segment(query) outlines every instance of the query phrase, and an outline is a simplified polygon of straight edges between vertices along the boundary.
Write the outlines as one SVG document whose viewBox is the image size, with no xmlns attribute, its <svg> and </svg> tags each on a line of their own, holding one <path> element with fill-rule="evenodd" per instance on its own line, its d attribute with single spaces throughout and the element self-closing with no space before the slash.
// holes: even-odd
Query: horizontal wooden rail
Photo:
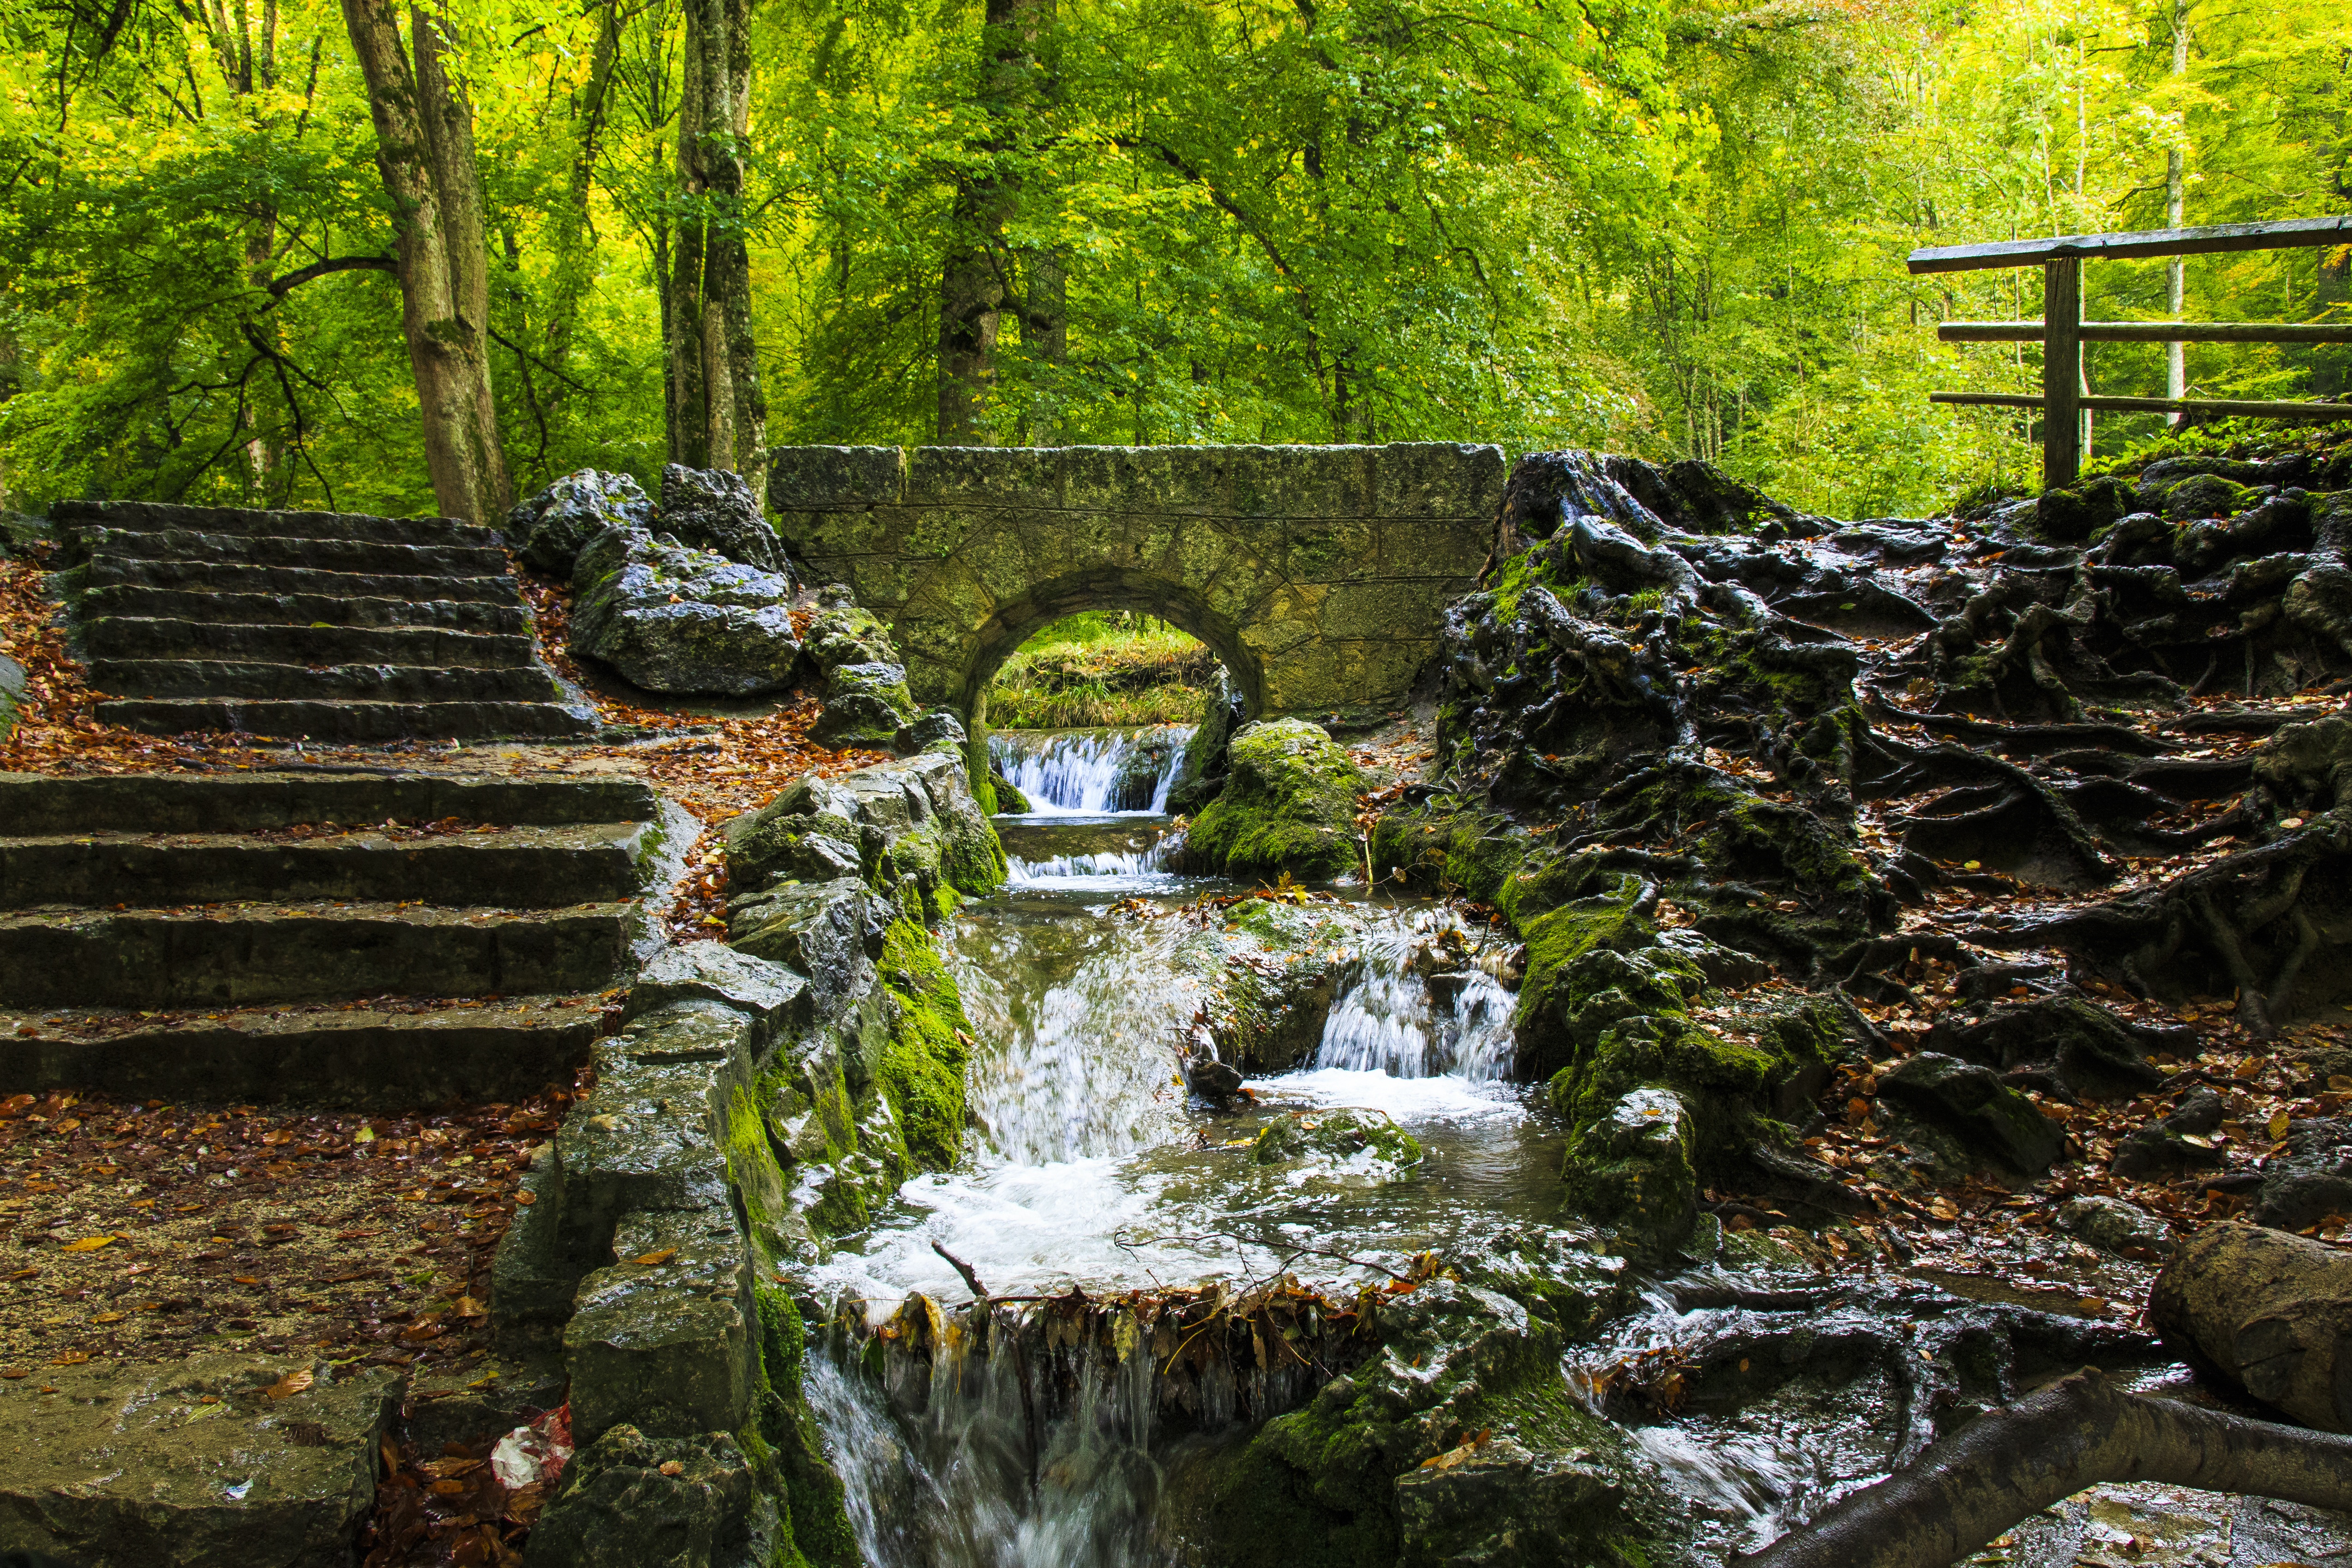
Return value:
<svg viewBox="0 0 2352 1568">
<path fill-rule="evenodd" d="M 2080 341 L 2129 342 L 2245 342 L 2326 343 L 2352 342 L 2352 323 L 2187 322 L 2084 321 L 2079 324 Z M 2042 321 L 1950 321 L 1937 326 L 1938 340 L 1950 342 L 2042 342 L 2046 328 Z"/>
<path fill-rule="evenodd" d="M 2323 217 L 2099 235 L 2083 235 L 1915 249 L 1906 265 L 1913 275 L 2037 266 L 2053 260 L 2147 258 L 2345 244 L 2352 244 L 2352 215 Z"/>
<path fill-rule="evenodd" d="M 2176 412 L 2287 419 L 2315 419 L 2324 422 L 2352 421 L 2352 403 L 2168 398 L 2090 395 L 2076 398 L 2077 408 L 2096 411 L 2154 413 Z M 1996 406 L 2042 409 L 2045 399 L 2037 394 L 1965 393 L 1929 393 L 1929 402 L 1945 405 Z"/>
</svg>

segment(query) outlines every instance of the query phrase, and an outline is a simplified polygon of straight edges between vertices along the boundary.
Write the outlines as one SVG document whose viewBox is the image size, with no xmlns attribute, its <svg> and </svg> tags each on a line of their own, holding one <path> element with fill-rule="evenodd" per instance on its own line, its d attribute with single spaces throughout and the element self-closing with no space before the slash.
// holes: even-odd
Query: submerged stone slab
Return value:
<svg viewBox="0 0 2352 1568">
<path fill-rule="evenodd" d="M 214 1355 L 161 1367 L 89 1366 L 46 1369 L 37 1376 L 0 1384 L 0 1546 L 44 1552 L 84 1568 L 152 1568 L 173 1563 L 236 1563 L 244 1568 L 343 1568 L 374 1496 L 378 1439 L 392 1414 L 398 1384 L 388 1371 L 349 1372 L 323 1363 Z M 287 1392 L 289 1373 L 311 1380 L 299 1392 Z"/>
</svg>

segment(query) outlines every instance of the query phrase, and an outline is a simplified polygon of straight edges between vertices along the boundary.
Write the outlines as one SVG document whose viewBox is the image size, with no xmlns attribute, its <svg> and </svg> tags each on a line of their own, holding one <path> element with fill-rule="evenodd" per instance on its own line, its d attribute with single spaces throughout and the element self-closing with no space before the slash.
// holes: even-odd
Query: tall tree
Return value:
<svg viewBox="0 0 2352 1568">
<path fill-rule="evenodd" d="M 996 377 L 995 355 L 1008 305 L 1023 322 L 1024 343 L 1056 363 L 1066 355 L 1066 276 L 1065 257 L 1050 247 L 1024 249 L 1020 270 L 1004 237 L 1022 196 L 1022 175 L 1004 167 L 1024 139 L 1025 113 L 1045 93 L 1038 45 L 1055 21 L 1056 0 L 985 0 L 981 100 L 988 128 L 971 166 L 959 180 L 951 238 L 940 272 L 937 437 L 943 444 L 971 444 L 987 439 L 984 415 Z"/>
<path fill-rule="evenodd" d="M 446 515 L 487 522 L 503 514 L 512 498 L 499 437 L 488 338 L 489 319 L 486 205 L 475 147 L 471 107 L 448 68 L 442 23 L 419 6 L 410 10 L 411 55 L 404 50 L 392 0 L 342 0 L 346 26 L 365 79 L 377 142 L 377 163 L 394 210 L 396 272 L 404 301 L 404 331 L 423 416 L 426 463 L 437 505 Z"/>
<path fill-rule="evenodd" d="M 751 78 L 749 0 L 685 0 L 686 41 L 677 143 L 677 175 L 684 200 L 665 302 L 671 458 L 690 467 L 734 469 L 751 480 L 755 492 L 764 488 L 766 408 L 760 378 L 752 319 L 746 212 L 744 144 L 748 135 Z"/>
</svg>

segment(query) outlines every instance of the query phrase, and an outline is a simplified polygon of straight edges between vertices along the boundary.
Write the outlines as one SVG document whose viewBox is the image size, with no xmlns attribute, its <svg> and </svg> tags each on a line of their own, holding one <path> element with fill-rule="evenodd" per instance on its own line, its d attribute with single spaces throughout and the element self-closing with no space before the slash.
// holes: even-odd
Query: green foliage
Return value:
<svg viewBox="0 0 2352 1568">
<path fill-rule="evenodd" d="M 1064 0 L 1035 37 L 989 37 L 977 4 L 795 0 L 755 12 L 746 212 L 772 440 L 922 443 L 935 434 L 942 263 L 982 254 L 1003 291 L 982 434 L 1001 443 L 1472 439 L 1706 458 L 1808 510 L 1847 515 L 1908 510 L 2031 484 L 2035 456 L 2015 413 L 1928 407 L 1929 389 L 2028 390 L 2039 373 L 2028 347 L 1938 345 L 1937 321 L 2037 314 L 2032 273 L 1906 276 L 1913 246 L 2163 223 L 2167 156 L 2181 156 L 2192 224 L 2337 211 L 2352 181 L 2352 12 L 2321 0 L 2237 12 L 2189 4 L 2187 70 L 2172 74 L 2172 0 L 1736 7 L 1726 0 L 1475 0 L 1441 8 L 1392 0 Z M 397 229 L 374 164 L 375 133 L 338 7 L 309 0 L 251 11 L 0 0 L 0 508 L 85 495 L 411 511 L 431 501 L 390 258 Z M 520 489 L 588 463 L 654 479 L 666 453 L 661 291 L 679 225 L 707 216 L 675 177 L 682 6 L 488 0 L 446 14 L 487 187 L 499 429 Z M 2191 258 L 2187 312 L 2206 319 L 2343 319 L 2348 264 L 2340 250 Z M 2189 346 L 2189 386 L 2211 395 L 2300 396 L 2345 389 L 2352 350 L 2330 345 Z M 2148 318 L 2166 312 L 2164 264 L 2101 262 L 2085 272 L 2087 314 Z M 2095 392 L 2161 392 L 2161 347 L 2101 343 L 2088 353 Z M 2096 453 L 2155 438 L 2153 417 L 2100 416 Z"/>
<path fill-rule="evenodd" d="M 1057 729 L 1192 723 L 1201 713 L 1206 687 L 1215 675 L 1216 658 L 1203 645 L 1164 622 L 1126 612 L 1088 612 L 1055 623 L 1031 638 L 1000 668 L 989 694 L 988 720 L 994 728 Z"/>
</svg>

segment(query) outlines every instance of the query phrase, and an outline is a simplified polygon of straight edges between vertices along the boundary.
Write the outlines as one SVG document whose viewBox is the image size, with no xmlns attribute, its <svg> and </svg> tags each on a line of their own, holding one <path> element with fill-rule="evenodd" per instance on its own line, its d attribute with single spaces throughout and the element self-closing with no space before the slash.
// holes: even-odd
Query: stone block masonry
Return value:
<svg viewBox="0 0 2352 1568">
<path fill-rule="evenodd" d="M 789 546 L 817 575 L 848 584 L 859 602 L 891 622 L 918 701 L 949 704 L 984 722 L 987 688 L 998 667 L 1031 635 L 1061 616 L 1089 609 L 1135 609 L 1163 617 L 1209 645 L 1234 676 L 1252 715 L 1358 716 L 1396 704 L 1436 647 L 1445 605 L 1472 587 L 1494 541 L 1507 466 L 1499 447 L 1401 443 L 1395 446 L 1001 448 L 782 447 L 771 454 L 770 510 Z"/>
</svg>

